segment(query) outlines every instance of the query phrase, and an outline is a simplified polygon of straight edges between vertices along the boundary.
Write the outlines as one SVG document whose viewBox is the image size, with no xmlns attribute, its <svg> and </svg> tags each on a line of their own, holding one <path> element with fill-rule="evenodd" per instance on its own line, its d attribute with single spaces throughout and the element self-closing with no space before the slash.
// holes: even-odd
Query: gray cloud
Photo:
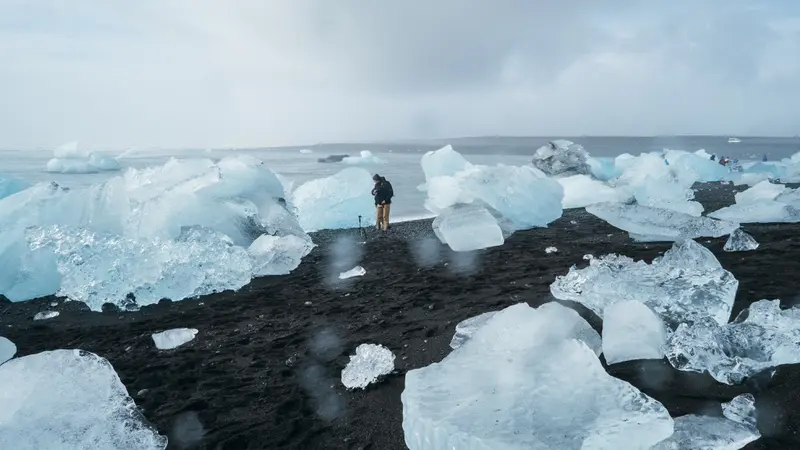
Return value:
<svg viewBox="0 0 800 450">
<path fill-rule="evenodd" d="M 767 3 L 741 0 L 654 2 L 627 0 L 612 3 L 595 1 L 457 0 L 391 2 L 300 0 L 240 0 L 229 2 L 209 0 L 142 1 L 111 4 L 100 0 L 86 0 L 68 7 L 54 0 L 35 2 L 5 0 L 0 11 L 0 147 L 50 147 L 76 139 L 91 147 L 160 146 L 253 146 L 324 141 L 491 134 L 661 134 L 680 133 L 795 134 L 800 94 L 800 7 L 787 0 Z"/>
</svg>

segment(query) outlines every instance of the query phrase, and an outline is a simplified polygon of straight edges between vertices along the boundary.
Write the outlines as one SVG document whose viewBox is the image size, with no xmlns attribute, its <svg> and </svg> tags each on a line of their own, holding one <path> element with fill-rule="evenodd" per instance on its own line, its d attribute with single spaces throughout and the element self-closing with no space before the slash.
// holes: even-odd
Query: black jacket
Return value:
<svg viewBox="0 0 800 450">
<path fill-rule="evenodd" d="M 372 193 L 375 198 L 375 204 L 379 205 L 385 202 L 387 204 L 391 204 L 391 200 L 393 196 L 393 189 L 391 183 L 386 180 L 383 180 L 375 186 Z"/>
</svg>

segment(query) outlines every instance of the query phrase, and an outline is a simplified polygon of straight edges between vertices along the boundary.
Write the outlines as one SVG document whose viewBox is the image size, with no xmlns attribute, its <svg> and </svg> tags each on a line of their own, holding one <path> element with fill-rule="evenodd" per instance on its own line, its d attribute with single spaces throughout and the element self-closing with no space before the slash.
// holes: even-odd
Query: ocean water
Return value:
<svg viewBox="0 0 800 450">
<path fill-rule="evenodd" d="M 368 150 L 386 163 L 360 165 L 368 171 L 383 175 L 392 182 L 396 196 L 393 203 L 393 217 L 397 220 L 426 217 L 430 215 L 423 205 L 425 195 L 416 188 L 424 181 L 419 159 L 426 152 L 450 143 L 472 163 L 520 165 L 529 162 L 531 156 L 538 147 L 557 137 L 482 137 L 390 143 L 337 144 L 274 148 L 239 149 L 130 150 L 124 152 L 97 151 L 112 156 L 118 156 L 124 170 L 129 167 L 140 168 L 161 165 L 171 158 L 206 158 L 217 159 L 234 154 L 248 154 L 263 160 L 269 168 L 292 181 L 295 186 L 312 179 L 331 175 L 351 165 L 343 163 L 322 163 L 317 160 L 330 155 L 346 155 L 357 156 L 361 150 Z M 800 138 L 739 137 L 741 142 L 730 143 L 728 136 L 694 136 L 690 137 L 573 137 L 567 139 L 582 145 L 595 157 L 611 158 L 624 153 L 634 154 L 671 149 L 694 151 L 702 149 L 720 156 L 724 155 L 743 160 L 760 160 L 763 154 L 773 161 L 788 157 L 800 150 Z M 0 172 L 34 183 L 54 181 L 66 187 L 81 187 L 101 182 L 121 172 L 104 172 L 92 174 L 56 174 L 43 171 L 47 162 L 53 155 L 51 150 L 0 150 Z M 310 149 L 313 153 L 301 153 L 303 149 Z"/>
</svg>

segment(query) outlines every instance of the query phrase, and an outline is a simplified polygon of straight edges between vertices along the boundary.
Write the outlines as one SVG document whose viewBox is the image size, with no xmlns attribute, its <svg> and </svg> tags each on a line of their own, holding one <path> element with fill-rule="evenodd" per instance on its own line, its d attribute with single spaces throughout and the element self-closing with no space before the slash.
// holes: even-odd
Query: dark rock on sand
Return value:
<svg viewBox="0 0 800 450">
<path fill-rule="evenodd" d="M 368 241 L 362 245 L 357 230 L 318 233 L 314 237 L 319 246 L 291 275 L 258 279 L 238 292 L 226 292 L 197 299 L 147 306 L 136 312 L 89 312 L 72 301 L 57 305 L 60 316 L 44 322 L 32 322 L 34 313 L 50 308 L 51 298 L 13 304 L 0 300 L 0 333 L 16 343 L 19 356 L 60 348 L 84 348 L 109 359 L 145 414 L 171 442 L 171 448 L 221 449 L 404 449 L 401 396 L 406 371 L 439 361 L 447 354 L 456 323 L 467 318 L 524 301 L 535 307 L 552 300 L 548 285 L 575 264 L 587 264 L 581 257 L 615 252 L 648 261 L 670 248 L 669 244 L 633 243 L 626 234 L 579 210 L 571 210 L 548 228 L 516 233 L 501 247 L 465 254 L 454 254 L 433 238 L 429 221 L 395 224 L 387 234 L 368 230 Z M 781 366 L 773 377 L 757 377 L 740 386 L 721 385 L 705 374 L 678 372 L 665 361 L 639 361 L 610 366 L 609 373 L 630 382 L 663 403 L 674 416 L 695 412 L 719 414 L 719 404 L 747 391 L 755 393 L 761 439 L 745 447 L 749 449 L 800 449 L 800 366 Z M 787 306 L 798 301 L 796 274 L 800 272 L 800 225 L 755 225 L 745 227 L 762 245 L 748 254 L 722 252 L 725 239 L 700 239 L 740 281 L 733 317 L 755 300 L 780 298 Z M 384 344 L 396 354 L 396 373 L 363 391 L 347 392 L 341 384 L 340 374 L 356 346 L 362 343 Z M 150 334 L 178 326 L 200 329 L 196 339 L 174 351 L 162 352 L 155 349 Z M 733 201 L 731 186 L 711 185 L 697 194 L 710 211 Z M 337 282 L 337 254 L 343 249 L 368 272 L 362 277 Z M 581 306 L 570 303 L 600 331 L 600 320 Z M 545 254 L 545 247 L 556 245 L 559 253 Z"/>
</svg>

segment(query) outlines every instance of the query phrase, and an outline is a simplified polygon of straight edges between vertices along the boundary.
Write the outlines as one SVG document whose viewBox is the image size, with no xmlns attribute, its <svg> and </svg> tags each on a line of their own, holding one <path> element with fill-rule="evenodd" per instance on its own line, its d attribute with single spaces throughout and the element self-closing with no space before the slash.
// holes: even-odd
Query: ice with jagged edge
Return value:
<svg viewBox="0 0 800 450">
<path fill-rule="evenodd" d="M 756 250 L 760 244 L 750 235 L 739 228 L 733 231 L 730 235 L 723 248 L 724 251 L 729 252 L 739 252 Z"/>
<path fill-rule="evenodd" d="M 735 195 L 736 203 L 727 207 L 722 208 L 709 214 L 709 216 L 714 218 L 742 223 L 791 223 L 800 222 L 800 205 L 796 201 L 798 197 L 795 190 L 789 189 L 783 185 L 767 181 L 763 181 L 750 188 Z"/>
<path fill-rule="evenodd" d="M 30 185 L 26 182 L 4 174 L 0 172 L 0 200 L 10 195 L 14 194 L 30 187 Z"/>
<path fill-rule="evenodd" d="M 735 321 L 728 324 L 721 324 L 709 319 L 697 321 L 692 325 L 682 323 L 669 339 L 666 348 L 666 355 L 671 364 L 679 370 L 699 372 L 708 372 L 714 379 L 727 384 L 739 384 L 746 378 L 759 372 L 785 364 L 800 363 L 800 307 L 780 310 L 780 300 L 761 300 L 750 305 L 749 309 L 742 312 Z"/>
<path fill-rule="evenodd" d="M 123 174 L 86 188 L 66 189 L 54 184 L 38 184 L 0 200 L 0 262 L 7 270 L 0 274 L 0 292 L 15 302 L 57 293 L 85 302 L 98 311 L 104 301 L 129 306 L 128 294 L 133 294 L 139 306 L 166 298 L 174 300 L 241 287 L 254 276 L 289 273 L 313 247 L 309 237 L 298 223 L 280 178 L 255 157 L 241 155 L 224 158 L 216 162 L 206 159 L 180 160 L 172 159 L 162 166 L 143 169 L 129 169 Z"/>
<path fill-rule="evenodd" d="M 701 237 L 721 237 L 729 234 L 740 226 L 736 223 L 704 217 L 697 217 L 687 214 L 670 210 L 637 205 L 605 203 L 587 206 L 586 211 L 607 222 L 613 226 L 629 233 L 634 240 L 645 242 L 650 241 L 676 241 Z"/>
<path fill-rule="evenodd" d="M 560 184 L 532 166 L 508 166 L 504 165 L 488 166 L 469 164 L 452 149 L 445 148 L 427 154 L 422 160 L 422 166 L 426 176 L 425 189 L 427 193 L 426 208 L 435 214 L 439 214 L 444 210 L 455 205 L 477 203 L 483 206 L 487 206 L 501 215 L 517 230 L 543 227 L 561 216 L 562 210 L 563 189 Z M 438 152 L 444 152 L 443 156 L 439 157 Z"/>
<path fill-rule="evenodd" d="M 198 332 L 198 330 L 193 328 L 177 328 L 151 334 L 151 336 L 157 349 L 164 350 L 173 349 L 183 345 L 193 340 Z"/>
<path fill-rule="evenodd" d="M 359 156 L 350 156 L 343 158 L 342 162 L 346 164 L 357 165 L 368 165 L 385 164 L 386 161 L 374 155 L 371 151 L 367 150 L 361 151 Z"/>
<path fill-rule="evenodd" d="M 292 194 L 292 200 L 298 212 L 300 225 L 308 232 L 326 229 L 334 229 L 355 228 L 359 226 L 359 216 L 368 220 L 374 218 L 375 212 L 374 200 L 371 191 L 374 184 L 371 174 L 363 168 L 346 168 L 332 176 L 309 181 L 298 186 Z"/>
<path fill-rule="evenodd" d="M 7 338 L 0 336 L 0 365 L 13 358 L 16 353 L 17 349 L 15 344 Z"/>
<path fill-rule="evenodd" d="M 45 167 L 46 172 L 56 173 L 85 174 L 97 173 L 103 171 L 116 171 L 122 169 L 118 160 L 112 157 L 78 148 L 78 143 L 74 142 L 57 147 L 54 151 L 54 157 L 48 161 Z"/>
<path fill-rule="evenodd" d="M 697 449 L 720 450 L 734 450 L 739 449 L 760 438 L 760 434 L 756 426 L 756 413 L 754 397 L 750 394 L 743 394 L 734 398 L 731 402 L 722 404 L 723 417 L 719 417 L 689 414 L 674 419 L 674 434 L 651 449 L 652 450 L 678 450 Z"/>
<path fill-rule="evenodd" d="M 601 181 L 595 179 L 587 175 L 574 175 L 557 179 L 562 186 L 564 190 L 564 197 L 562 201 L 562 205 L 564 209 L 577 208 L 582 208 L 592 204 L 608 202 L 617 203 L 628 203 L 631 199 L 631 195 L 628 190 L 615 188 Z"/>
<path fill-rule="evenodd" d="M 633 189 L 634 197 L 636 204 L 652 208 L 674 211 L 696 217 L 700 217 L 705 208 L 700 203 L 693 200 L 694 194 L 691 188 L 680 184 L 676 182 L 660 180 L 649 180 L 646 183 Z"/>
<path fill-rule="evenodd" d="M 483 206 L 470 204 L 457 204 L 443 210 L 433 221 L 432 226 L 435 234 L 443 244 L 447 244 L 453 251 L 470 251 L 503 245 L 504 241 L 504 233 L 496 218 Z"/>
<path fill-rule="evenodd" d="M 441 361 L 407 373 L 402 395 L 405 444 L 412 450 L 449 450 L 455 448 L 510 449 L 648 449 L 673 433 L 673 422 L 663 405 L 642 393 L 632 385 L 608 375 L 594 351 L 574 332 L 590 328 L 573 310 L 553 302 L 534 309 L 525 304 L 514 305 L 496 313 L 465 342 Z M 576 320 L 583 321 L 583 326 L 575 327 Z"/>
<path fill-rule="evenodd" d="M 454 335 L 449 345 L 453 349 L 455 350 L 472 337 L 472 336 L 477 330 L 485 325 L 498 311 L 490 311 L 462 321 L 456 325 Z"/>
<path fill-rule="evenodd" d="M 728 322 L 738 287 L 738 280 L 729 272 L 723 268 L 713 254 L 708 249 L 692 240 L 685 240 L 677 243 L 661 257 L 654 259 L 651 265 L 625 256 L 613 254 L 591 259 L 588 267 L 581 269 L 573 266 L 567 275 L 557 277 L 550 287 L 551 292 L 557 299 L 573 301 L 583 304 L 602 318 L 607 307 L 615 303 L 627 300 L 639 300 L 655 311 L 671 328 L 685 322 L 694 322 L 708 318 L 722 325 Z"/>
<path fill-rule="evenodd" d="M 167 438 L 162 436 L 144 419 L 108 360 L 91 353 L 79 350 L 55 350 L 13 359 L 0 366 L 0 386 L 13 388 L 0 388 L 0 448 L 19 450 L 61 449 L 66 450 L 104 449 L 131 450 L 164 450 L 167 445 Z"/>
<path fill-rule="evenodd" d="M 377 381 L 379 377 L 390 374 L 394 369 L 395 355 L 387 348 L 381 345 L 373 344 L 361 344 L 356 349 L 355 355 L 350 355 L 350 361 L 341 373 L 341 380 L 344 386 L 348 389 L 365 389 L 368 385 Z"/>
<path fill-rule="evenodd" d="M 668 330 L 662 319 L 647 306 L 636 300 L 624 300 L 612 304 L 605 308 L 603 318 L 602 341 L 603 353 L 608 364 L 614 364 L 632 360 L 653 359 L 662 359 L 664 355 L 664 348 L 668 335 Z"/>
<path fill-rule="evenodd" d="M 592 173 L 590 165 L 588 164 L 589 154 L 582 146 L 573 142 L 565 140 L 556 140 L 538 148 L 533 155 L 532 165 L 546 174 L 550 176 L 559 176 L 588 175 Z"/>
</svg>

